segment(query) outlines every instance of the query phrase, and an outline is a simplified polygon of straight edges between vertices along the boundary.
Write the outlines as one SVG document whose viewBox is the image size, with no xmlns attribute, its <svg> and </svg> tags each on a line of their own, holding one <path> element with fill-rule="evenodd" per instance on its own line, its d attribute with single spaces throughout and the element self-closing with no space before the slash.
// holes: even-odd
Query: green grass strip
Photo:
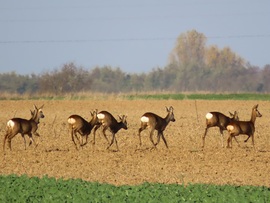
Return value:
<svg viewBox="0 0 270 203">
<path fill-rule="evenodd" d="M 270 94 L 240 93 L 238 94 L 137 94 L 125 95 L 124 98 L 130 100 L 135 100 L 140 99 L 147 100 L 151 99 L 154 100 L 170 100 L 168 99 L 175 100 L 264 100 L 262 101 L 270 100 Z"/>
<path fill-rule="evenodd" d="M 67 180 L 51 178 L 45 176 L 41 178 L 33 177 L 30 178 L 25 175 L 22 176 L 12 175 L 0 176 L 0 202 L 73 202 L 128 202 L 145 202 L 149 203 L 154 202 L 168 202 L 172 203 L 177 202 L 231 202 L 270 202 L 270 188 L 262 186 L 261 187 L 249 186 L 237 186 L 225 185 L 221 186 L 204 184 L 190 184 L 186 186 L 177 184 L 144 183 L 139 185 L 133 186 L 126 185 L 120 186 L 116 186 L 108 184 L 104 184 L 89 182 L 78 179 L 73 179 Z"/>
<path fill-rule="evenodd" d="M 144 93 L 132 94 L 97 94 L 85 93 L 83 94 L 79 93 L 77 94 L 71 94 L 56 96 L 57 95 L 49 96 L 41 96 L 43 95 L 35 96 L 18 95 L 14 96 L 11 95 L 7 96 L 0 96 L 0 100 L 102 100 L 117 99 L 117 98 L 129 100 L 248 100 L 269 101 L 270 99 L 270 94 L 242 93 L 226 93 L 222 94 L 214 93 L 209 93 L 205 94 L 201 93 L 185 93 L 187 94 L 179 93 L 149 93 L 142 94 Z"/>
</svg>

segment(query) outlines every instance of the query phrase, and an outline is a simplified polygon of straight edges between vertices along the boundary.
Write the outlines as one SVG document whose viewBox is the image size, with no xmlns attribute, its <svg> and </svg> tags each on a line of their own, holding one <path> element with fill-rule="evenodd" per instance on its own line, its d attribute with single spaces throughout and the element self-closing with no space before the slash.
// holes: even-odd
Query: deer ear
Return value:
<svg viewBox="0 0 270 203">
<path fill-rule="evenodd" d="M 258 104 L 254 106 L 253 109 L 257 109 L 258 108 Z"/>
<path fill-rule="evenodd" d="M 42 109 L 44 107 L 44 103 L 43 105 L 38 109 Z"/>
</svg>

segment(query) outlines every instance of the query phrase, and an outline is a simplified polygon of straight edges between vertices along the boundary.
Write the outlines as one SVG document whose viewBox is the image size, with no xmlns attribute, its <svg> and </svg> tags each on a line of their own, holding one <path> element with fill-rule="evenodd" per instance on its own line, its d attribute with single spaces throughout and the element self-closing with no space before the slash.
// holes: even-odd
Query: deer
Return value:
<svg viewBox="0 0 270 203">
<path fill-rule="evenodd" d="M 218 127 L 220 132 L 221 138 L 221 144 L 223 148 L 224 146 L 223 138 L 224 136 L 223 131 L 226 130 L 227 125 L 232 121 L 237 120 L 239 120 L 238 114 L 235 110 L 234 114 L 233 114 L 230 112 L 229 111 L 230 117 L 227 116 L 222 113 L 218 112 L 208 112 L 206 115 L 206 125 L 204 134 L 202 138 L 202 148 L 204 148 L 205 142 L 205 138 L 207 134 L 209 128 L 214 127 Z M 236 138 L 234 139 L 238 142 L 236 139 Z"/>
<path fill-rule="evenodd" d="M 107 111 L 100 111 L 97 115 L 99 122 L 94 128 L 93 137 L 94 135 L 93 144 L 94 146 L 95 144 L 95 138 L 96 130 L 100 128 L 101 126 L 103 127 L 102 132 L 104 137 L 107 141 L 109 145 L 108 144 L 107 150 L 111 147 L 114 142 L 115 142 L 117 149 L 118 152 L 119 150 L 119 149 L 117 141 L 116 136 L 115 136 L 118 131 L 123 128 L 123 129 L 127 130 L 128 129 L 127 124 L 127 117 L 126 115 L 118 116 L 120 121 L 119 122 L 115 119 L 113 115 Z M 107 129 L 108 130 L 112 133 L 112 139 L 110 142 L 108 139 L 106 133 Z"/>
<path fill-rule="evenodd" d="M 254 140 L 255 126 L 255 122 L 257 117 L 262 117 L 262 115 L 258 110 L 258 104 L 256 105 L 254 105 L 252 109 L 251 118 L 249 121 L 234 121 L 230 122 L 227 126 L 227 129 L 229 133 L 229 136 L 227 140 L 227 148 L 232 148 L 232 138 L 237 136 L 241 134 L 244 134 L 248 136 L 248 138 L 243 142 L 247 142 L 251 136 L 252 140 L 252 144 L 254 149 L 255 147 Z"/>
<path fill-rule="evenodd" d="M 172 106 L 168 107 L 170 108 L 166 107 L 167 114 L 166 117 L 163 118 L 154 113 L 150 112 L 147 112 L 142 115 L 140 119 L 141 121 L 141 126 L 138 131 L 139 141 L 140 146 L 142 145 L 141 138 L 141 132 L 147 128 L 150 128 L 150 141 L 152 142 L 153 146 L 153 148 L 156 148 L 156 146 L 159 142 L 161 137 L 167 149 L 168 147 L 167 142 L 165 138 L 163 133 L 170 121 L 175 122 L 175 120 L 173 110 L 174 110 Z M 153 134 L 156 129 L 157 131 L 157 141 L 158 142 L 154 143 L 153 138 Z"/>
<path fill-rule="evenodd" d="M 92 117 L 90 121 L 89 122 L 87 121 L 79 115 L 75 114 L 68 117 L 68 122 L 72 140 L 77 150 L 78 150 L 77 145 L 74 139 L 75 136 L 77 140 L 78 140 L 81 147 L 85 146 L 88 142 L 88 137 L 90 134 L 95 125 L 98 124 L 97 114 L 97 110 L 92 111 L 94 112 L 90 112 Z M 77 136 L 77 132 L 79 133 L 81 137 L 81 142 Z M 83 143 L 83 137 L 86 137 L 86 139 L 85 143 Z"/>
<path fill-rule="evenodd" d="M 19 133 L 20 133 L 24 140 L 25 151 L 26 149 L 26 141 L 24 136 L 26 133 L 29 137 L 30 141 L 29 146 L 34 142 L 36 148 L 38 144 L 37 144 L 32 136 L 33 134 L 36 136 L 40 137 L 39 133 L 37 133 L 39 121 L 40 119 L 45 117 L 43 113 L 42 109 L 44 105 L 43 105 L 39 108 L 37 108 L 35 104 L 34 107 L 34 111 L 30 110 L 31 114 L 31 118 L 29 120 L 22 118 L 14 118 L 10 119 L 7 123 L 6 129 L 6 133 L 4 137 L 3 149 L 5 152 L 5 144 L 7 139 L 9 149 L 12 150 L 11 147 L 11 140 Z"/>
</svg>

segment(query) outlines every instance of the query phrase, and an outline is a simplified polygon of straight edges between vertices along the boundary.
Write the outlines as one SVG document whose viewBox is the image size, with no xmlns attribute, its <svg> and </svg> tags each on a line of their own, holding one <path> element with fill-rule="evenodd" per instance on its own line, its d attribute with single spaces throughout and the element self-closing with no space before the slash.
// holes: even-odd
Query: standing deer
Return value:
<svg viewBox="0 0 270 203">
<path fill-rule="evenodd" d="M 119 130 L 123 128 L 123 129 L 127 130 L 127 119 L 126 121 L 127 116 L 125 115 L 119 116 L 120 121 L 118 122 L 112 115 L 112 114 L 106 111 L 102 111 L 97 114 L 97 115 L 99 122 L 99 124 L 95 126 L 94 131 L 94 137 L 93 144 L 95 144 L 95 136 L 96 130 L 102 126 L 103 126 L 103 131 L 102 129 L 103 134 L 109 145 L 108 145 L 107 149 L 109 149 L 114 142 L 115 141 L 117 147 L 117 151 L 119 150 L 117 140 L 115 136 L 115 135 Z M 112 134 L 112 139 L 110 143 L 106 135 L 106 130 L 109 130 Z"/>
<path fill-rule="evenodd" d="M 138 131 L 138 132 L 140 144 L 141 147 L 141 132 L 147 128 L 148 126 L 150 129 L 150 140 L 155 148 L 156 146 L 159 142 L 161 137 L 165 144 L 168 149 L 168 146 L 165 138 L 163 132 L 169 123 L 170 121 L 175 122 L 174 114 L 173 112 L 173 108 L 172 106 L 169 108 L 166 107 L 167 112 L 167 116 L 164 118 L 161 117 L 152 112 L 148 112 L 142 115 L 141 119 L 141 126 Z M 153 138 L 154 129 L 155 130 L 157 130 L 157 143 L 154 143 Z"/>
<path fill-rule="evenodd" d="M 88 141 L 88 137 L 91 132 L 91 131 L 96 124 L 98 123 L 97 114 L 97 110 L 92 111 L 94 112 L 90 112 L 92 117 L 90 121 L 89 122 L 85 120 L 85 119 L 78 115 L 73 115 L 69 116 L 68 121 L 69 126 L 71 133 L 72 140 L 76 148 L 77 149 L 78 149 L 76 143 L 74 139 L 74 135 L 79 142 L 80 146 L 82 146 L 86 145 Z M 77 131 L 80 135 L 81 139 L 81 142 L 77 136 Z M 86 139 L 85 143 L 83 143 L 83 138 L 85 135 Z"/>
<path fill-rule="evenodd" d="M 37 148 L 37 146 L 32 135 L 33 134 L 40 137 L 40 136 L 37 132 L 39 122 L 40 118 L 44 118 L 45 117 L 43 113 L 42 109 L 44 105 L 43 105 L 39 108 L 37 108 L 34 104 L 34 111 L 31 111 L 30 109 L 32 117 L 29 120 L 21 118 L 14 118 L 10 119 L 7 123 L 6 129 L 6 133 L 4 137 L 3 149 L 5 152 L 5 143 L 7 138 L 9 148 L 11 151 L 11 142 L 12 138 L 16 136 L 19 132 L 20 133 L 24 140 L 25 150 L 26 148 L 26 141 L 24 135 L 26 134 L 29 136 L 30 140 L 29 147 L 33 141 Z"/>
<path fill-rule="evenodd" d="M 230 117 L 227 116 L 219 112 L 210 112 L 206 114 L 206 125 L 205 132 L 202 138 L 202 148 L 204 147 L 205 143 L 205 138 L 207 134 L 209 128 L 214 127 L 218 127 L 220 131 L 221 139 L 221 143 L 223 148 L 224 146 L 223 140 L 224 134 L 223 136 L 223 131 L 226 130 L 227 125 L 232 121 L 237 120 L 239 120 L 238 114 L 235 110 L 234 114 L 233 114 L 229 112 L 230 116 Z"/>
<path fill-rule="evenodd" d="M 258 104 L 252 108 L 251 118 L 250 121 L 233 121 L 228 124 L 227 129 L 229 133 L 229 137 L 227 141 L 227 148 L 232 147 L 232 138 L 241 134 L 244 134 L 248 136 L 248 137 L 245 141 L 246 143 L 251 136 L 252 140 L 253 147 L 255 147 L 254 144 L 254 139 L 255 125 L 256 117 L 262 117 L 261 113 L 258 110 Z"/>
</svg>

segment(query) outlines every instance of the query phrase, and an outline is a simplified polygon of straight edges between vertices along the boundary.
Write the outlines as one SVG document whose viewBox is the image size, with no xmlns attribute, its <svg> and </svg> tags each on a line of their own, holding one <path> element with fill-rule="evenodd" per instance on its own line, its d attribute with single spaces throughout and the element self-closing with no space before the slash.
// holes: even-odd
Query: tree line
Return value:
<svg viewBox="0 0 270 203">
<path fill-rule="evenodd" d="M 120 93 L 132 92 L 151 91 L 194 92 L 204 91 L 211 92 L 247 92 L 270 93 L 270 63 L 261 68 L 256 66 L 251 65 L 235 53 L 228 47 L 220 49 L 215 45 L 206 46 L 207 37 L 193 29 L 180 35 L 177 39 L 174 47 L 169 55 L 169 63 L 164 67 L 157 67 L 153 69 L 148 73 L 127 73 L 123 71 L 118 67 L 104 66 L 100 67 L 98 66 L 89 70 L 81 66 L 71 63 L 64 64 L 57 69 L 43 73 L 44 74 L 19 75 L 14 72 L 0 74 L 0 92 L 24 94 L 46 93 L 59 95 L 59 94 L 83 92 Z"/>
</svg>

